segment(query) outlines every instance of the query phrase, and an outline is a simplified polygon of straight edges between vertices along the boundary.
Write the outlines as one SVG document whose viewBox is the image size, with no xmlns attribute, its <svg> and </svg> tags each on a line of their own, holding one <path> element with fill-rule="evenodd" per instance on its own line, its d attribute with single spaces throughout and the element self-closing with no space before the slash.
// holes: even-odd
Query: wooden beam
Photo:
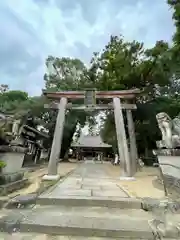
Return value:
<svg viewBox="0 0 180 240">
<path fill-rule="evenodd" d="M 69 103 L 68 102 L 66 109 L 81 110 L 87 110 L 88 108 L 88 107 L 84 105 L 80 105 Z M 113 109 L 113 105 L 111 104 L 99 104 L 95 105 L 94 109 L 97 110 L 104 110 Z M 124 103 L 125 104 L 121 104 L 122 109 L 126 109 L 130 110 L 137 109 L 136 104 L 132 104 Z M 58 109 L 59 107 L 58 103 L 53 102 L 49 104 L 45 104 L 44 107 L 47 109 Z"/>
<path fill-rule="evenodd" d="M 137 94 L 139 94 L 141 91 L 138 89 L 134 89 L 130 90 L 114 91 L 96 91 L 96 98 L 99 99 L 108 99 L 116 97 L 122 98 L 129 99 L 135 98 Z M 71 99 L 83 99 L 85 96 L 85 91 L 71 91 L 53 92 L 43 91 L 43 93 L 47 98 L 52 99 L 57 99 L 57 100 L 63 97 L 65 97 Z"/>
<path fill-rule="evenodd" d="M 102 99 L 106 99 L 107 97 L 107 99 L 116 97 L 123 98 L 135 98 L 138 93 L 139 95 L 140 91 L 139 89 L 135 89 L 133 90 L 129 90 L 113 91 L 97 91 L 96 94 L 96 98 Z"/>
</svg>

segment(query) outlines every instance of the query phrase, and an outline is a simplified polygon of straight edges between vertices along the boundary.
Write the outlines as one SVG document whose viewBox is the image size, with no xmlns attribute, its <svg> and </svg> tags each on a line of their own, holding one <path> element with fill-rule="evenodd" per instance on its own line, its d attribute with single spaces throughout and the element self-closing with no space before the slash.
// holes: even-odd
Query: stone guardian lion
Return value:
<svg viewBox="0 0 180 240">
<path fill-rule="evenodd" d="M 162 140 L 157 142 L 157 146 L 160 148 L 166 148 L 170 149 L 180 147 L 180 119 L 177 117 L 173 119 L 170 118 L 169 115 L 164 112 L 163 112 L 156 114 L 156 117 L 158 124 L 160 131 L 161 129 L 162 136 Z"/>
</svg>

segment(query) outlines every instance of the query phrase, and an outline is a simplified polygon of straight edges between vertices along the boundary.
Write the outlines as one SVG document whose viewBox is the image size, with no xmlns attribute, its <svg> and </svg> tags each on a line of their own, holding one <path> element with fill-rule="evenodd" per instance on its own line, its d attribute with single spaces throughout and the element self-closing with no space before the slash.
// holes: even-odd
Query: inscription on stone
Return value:
<svg viewBox="0 0 180 240">
<path fill-rule="evenodd" d="M 96 103 L 96 101 L 95 90 L 86 90 L 85 95 L 85 105 L 95 105 Z"/>
<path fill-rule="evenodd" d="M 96 93 L 94 89 L 92 90 L 87 90 L 85 91 L 85 95 L 84 104 L 88 107 L 92 107 L 96 105 Z"/>
</svg>

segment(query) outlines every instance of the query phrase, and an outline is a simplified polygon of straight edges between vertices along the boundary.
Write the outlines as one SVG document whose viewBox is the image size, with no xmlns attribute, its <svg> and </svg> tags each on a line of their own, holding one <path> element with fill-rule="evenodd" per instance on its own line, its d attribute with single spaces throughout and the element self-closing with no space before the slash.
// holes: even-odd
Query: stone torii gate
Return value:
<svg viewBox="0 0 180 240">
<path fill-rule="evenodd" d="M 97 91 L 94 89 L 88 89 L 84 91 L 75 91 L 57 92 L 53 92 L 43 91 L 43 93 L 48 99 L 52 100 L 51 104 L 44 106 L 47 108 L 58 109 L 58 115 L 57 117 L 54 135 L 51 151 L 48 168 L 48 174 L 43 177 L 44 180 L 55 180 L 59 178 L 57 171 L 58 160 L 61 150 L 63 131 L 65 119 L 65 114 L 67 109 L 71 109 L 88 111 L 97 110 L 104 110 L 113 109 L 114 113 L 118 147 L 118 151 L 120 158 L 122 170 L 121 177 L 119 177 L 125 180 L 132 179 L 132 178 L 136 171 L 137 161 L 138 156 L 137 152 L 134 125 L 132 115 L 132 110 L 136 109 L 136 106 L 133 102 L 136 96 L 136 95 L 140 93 L 139 89 L 128 90 L 118 91 Z M 122 110 L 125 109 L 127 117 L 129 138 L 130 151 L 128 147 Z M 68 101 L 72 99 L 84 99 L 84 105 L 75 105 Z M 107 104 L 96 104 L 96 99 L 104 99 L 111 101 Z"/>
</svg>

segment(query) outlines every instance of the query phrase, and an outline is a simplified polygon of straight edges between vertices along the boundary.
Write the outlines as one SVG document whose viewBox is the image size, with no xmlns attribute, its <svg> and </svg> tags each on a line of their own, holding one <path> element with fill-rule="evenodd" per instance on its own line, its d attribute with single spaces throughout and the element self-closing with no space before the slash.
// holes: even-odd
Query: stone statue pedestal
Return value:
<svg viewBox="0 0 180 240">
<path fill-rule="evenodd" d="M 161 112 L 156 115 L 157 122 L 162 135 L 162 140 L 156 142 L 158 150 L 154 151 L 155 155 L 157 155 L 159 164 L 160 166 L 165 188 L 169 188 L 167 187 L 169 186 L 177 189 L 180 194 L 180 116 L 176 117 L 172 120 L 169 115 L 164 112 Z"/>
<path fill-rule="evenodd" d="M 162 171 L 163 177 L 164 182 L 167 188 L 169 187 L 174 188 L 180 193 L 180 149 L 159 149 L 154 151 L 158 158 L 159 165 Z"/>
</svg>

